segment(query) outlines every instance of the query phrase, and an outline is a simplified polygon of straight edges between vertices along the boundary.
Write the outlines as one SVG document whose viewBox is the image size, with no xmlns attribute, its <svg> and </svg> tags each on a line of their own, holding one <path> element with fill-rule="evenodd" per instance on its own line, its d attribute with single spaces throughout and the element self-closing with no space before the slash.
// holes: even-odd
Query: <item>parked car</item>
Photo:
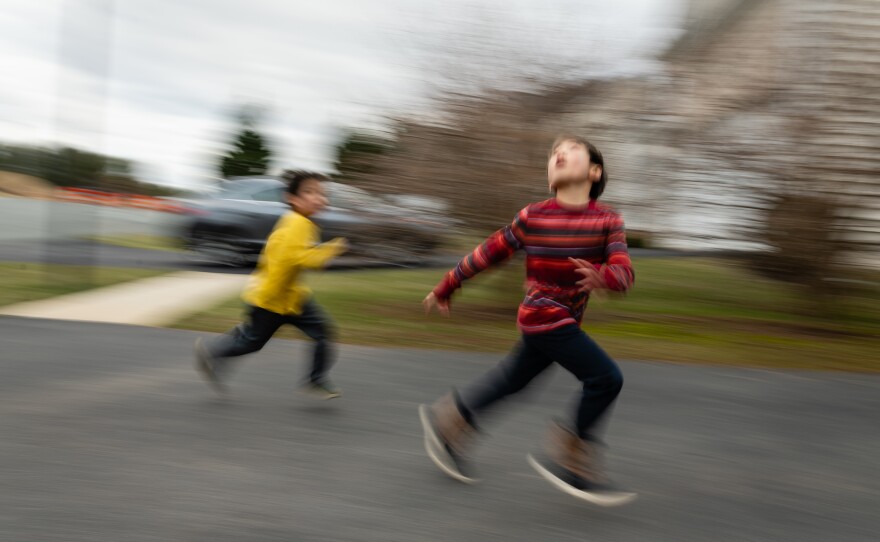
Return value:
<svg viewBox="0 0 880 542">
<path fill-rule="evenodd" d="M 218 193 L 201 199 L 189 201 L 187 215 L 181 234 L 184 245 L 200 259 L 232 265 L 245 265 L 255 262 L 279 217 L 290 209 L 284 198 L 285 184 L 274 177 L 247 177 L 228 182 Z M 407 210 L 393 205 L 360 189 L 336 182 L 327 181 L 325 185 L 329 202 L 328 208 L 312 218 L 322 228 L 322 241 L 337 237 L 346 237 L 351 245 L 350 255 L 399 263 L 408 263 L 420 260 L 432 252 L 441 242 L 443 229 L 438 225 L 439 219 L 425 212 L 416 216 Z"/>
</svg>

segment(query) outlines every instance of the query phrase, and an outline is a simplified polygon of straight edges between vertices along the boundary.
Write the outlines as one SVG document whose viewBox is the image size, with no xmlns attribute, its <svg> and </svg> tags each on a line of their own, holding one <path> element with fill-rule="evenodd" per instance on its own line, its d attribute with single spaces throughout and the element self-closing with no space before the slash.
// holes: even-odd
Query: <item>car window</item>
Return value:
<svg viewBox="0 0 880 542">
<path fill-rule="evenodd" d="M 283 202 L 283 191 L 280 187 L 278 188 L 273 188 L 259 191 L 252 194 L 251 198 L 257 201 L 274 202 Z"/>
<path fill-rule="evenodd" d="M 225 188 L 217 193 L 217 197 L 221 199 L 251 199 L 251 197 L 243 190 L 239 187 L 233 188 Z"/>
<path fill-rule="evenodd" d="M 223 199 L 246 200 L 252 199 L 251 193 L 254 188 L 240 185 L 232 185 L 224 188 L 217 196 Z"/>
<path fill-rule="evenodd" d="M 334 183 L 328 187 L 328 200 L 332 206 L 348 209 L 360 209 L 374 207 L 380 204 L 377 199 L 364 190 L 344 185 L 338 183 Z"/>
</svg>

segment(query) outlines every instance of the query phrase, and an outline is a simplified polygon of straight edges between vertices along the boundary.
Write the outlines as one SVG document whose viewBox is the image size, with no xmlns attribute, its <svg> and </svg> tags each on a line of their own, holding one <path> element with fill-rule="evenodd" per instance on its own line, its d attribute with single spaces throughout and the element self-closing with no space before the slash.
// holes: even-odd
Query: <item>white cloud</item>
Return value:
<svg viewBox="0 0 880 542">
<path fill-rule="evenodd" d="M 0 130 L 5 140 L 79 143 L 142 162 L 150 180 L 192 185 L 210 179 L 216 161 L 212 153 L 225 142 L 231 128 L 230 112 L 236 103 L 256 100 L 269 108 L 264 127 L 275 144 L 279 165 L 329 166 L 329 151 L 340 127 L 372 122 L 383 112 L 412 108 L 423 88 L 425 51 L 443 42 L 473 10 L 473 0 L 455 0 L 428 5 L 418 0 L 363 2 L 359 0 L 292 1 L 282 0 L 156 0 L 148 3 L 137 0 L 41 0 L 37 2 L 0 1 L 0 69 L 6 76 L 0 90 Z M 626 64 L 635 66 L 646 45 L 656 42 L 673 24 L 669 10 L 658 10 L 656 1 L 628 0 L 612 3 L 557 0 L 518 0 L 507 2 L 479 2 L 489 13 L 500 13 L 509 36 L 501 35 L 502 47 L 537 63 L 551 55 L 598 57 L 583 49 L 601 43 L 603 60 L 583 68 L 585 73 Z M 75 16 L 61 17 L 63 5 L 76 6 Z M 112 4 L 112 18 L 101 8 Z M 111 51 L 101 46 L 110 38 Z"/>
</svg>

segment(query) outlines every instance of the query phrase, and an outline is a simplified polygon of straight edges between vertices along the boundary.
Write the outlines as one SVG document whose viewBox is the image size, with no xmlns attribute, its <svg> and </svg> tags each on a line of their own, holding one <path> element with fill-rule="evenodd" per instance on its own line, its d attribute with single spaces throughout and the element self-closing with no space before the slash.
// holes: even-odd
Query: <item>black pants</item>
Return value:
<svg viewBox="0 0 880 542">
<path fill-rule="evenodd" d="M 260 350 L 283 324 L 294 325 L 314 341 L 312 365 L 308 378 L 312 382 L 320 382 L 326 375 L 333 363 L 332 341 L 335 335 L 335 328 L 331 320 L 314 300 L 308 300 L 300 315 L 282 315 L 258 307 L 248 306 L 246 320 L 225 334 L 205 342 L 208 350 L 216 358 L 226 358 L 239 356 Z"/>
<path fill-rule="evenodd" d="M 591 339 L 575 324 L 545 333 L 524 335 L 510 356 L 465 388 L 461 394 L 462 405 L 475 423 L 482 411 L 498 401 L 521 390 L 534 378 L 555 362 L 573 374 L 583 384 L 576 409 L 574 423 L 579 436 L 583 438 L 596 438 L 596 424 L 620 392 L 623 382 L 623 377 L 616 363 Z"/>
</svg>

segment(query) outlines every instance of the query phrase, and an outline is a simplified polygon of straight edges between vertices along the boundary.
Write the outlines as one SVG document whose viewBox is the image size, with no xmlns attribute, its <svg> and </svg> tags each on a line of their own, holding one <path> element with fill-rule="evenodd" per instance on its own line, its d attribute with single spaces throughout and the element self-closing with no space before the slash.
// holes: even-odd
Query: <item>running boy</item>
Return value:
<svg viewBox="0 0 880 542">
<path fill-rule="evenodd" d="M 327 205 L 323 182 L 328 178 L 320 173 L 304 171 L 286 171 L 281 178 L 287 183 L 286 198 L 294 211 L 281 217 L 268 239 L 257 266 L 243 294 L 243 299 L 247 306 L 246 320 L 225 334 L 211 339 L 197 339 L 195 347 L 196 365 L 211 384 L 221 391 L 232 358 L 260 350 L 283 324 L 290 324 L 298 328 L 314 341 L 311 369 L 304 387 L 305 391 L 324 399 L 336 398 L 342 394 L 328 379 L 328 372 L 333 362 L 332 344 L 333 334 L 333 323 L 313 298 L 310 289 L 301 283 L 300 276 L 304 270 L 321 268 L 348 248 L 346 241 L 340 237 L 319 245 L 319 228 L 309 218 Z"/>
<path fill-rule="evenodd" d="M 623 380 L 617 364 L 579 328 L 590 293 L 598 290 L 627 291 L 635 281 L 620 214 L 597 202 L 608 180 L 601 152 L 587 141 L 577 136 L 562 136 L 553 144 L 548 163 L 548 181 L 556 197 L 524 207 L 510 225 L 496 232 L 451 270 L 423 301 L 427 312 L 436 307 L 446 317 L 450 312 L 450 298 L 463 281 L 508 258 L 517 250 L 525 249 L 528 290 L 518 312 L 518 327 L 523 335 L 510 357 L 464 388 L 441 397 L 431 407 L 420 405 L 420 417 L 425 433 L 426 452 L 440 469 L 454 478 L 467 483 L 475 481 L 465 459 L 486 408 L 519 391 L 555 361 L 571 373 L 583 384 L 572 422 L 554 422 L 551 426 L 544 458 L 527 457 L 539 474 L 567 493 L 601 505 L 618 505 L 632 500 L 636 495 L 611 489 L 597 459 L 598 422 L 620 392 Z"/>
</svg>

